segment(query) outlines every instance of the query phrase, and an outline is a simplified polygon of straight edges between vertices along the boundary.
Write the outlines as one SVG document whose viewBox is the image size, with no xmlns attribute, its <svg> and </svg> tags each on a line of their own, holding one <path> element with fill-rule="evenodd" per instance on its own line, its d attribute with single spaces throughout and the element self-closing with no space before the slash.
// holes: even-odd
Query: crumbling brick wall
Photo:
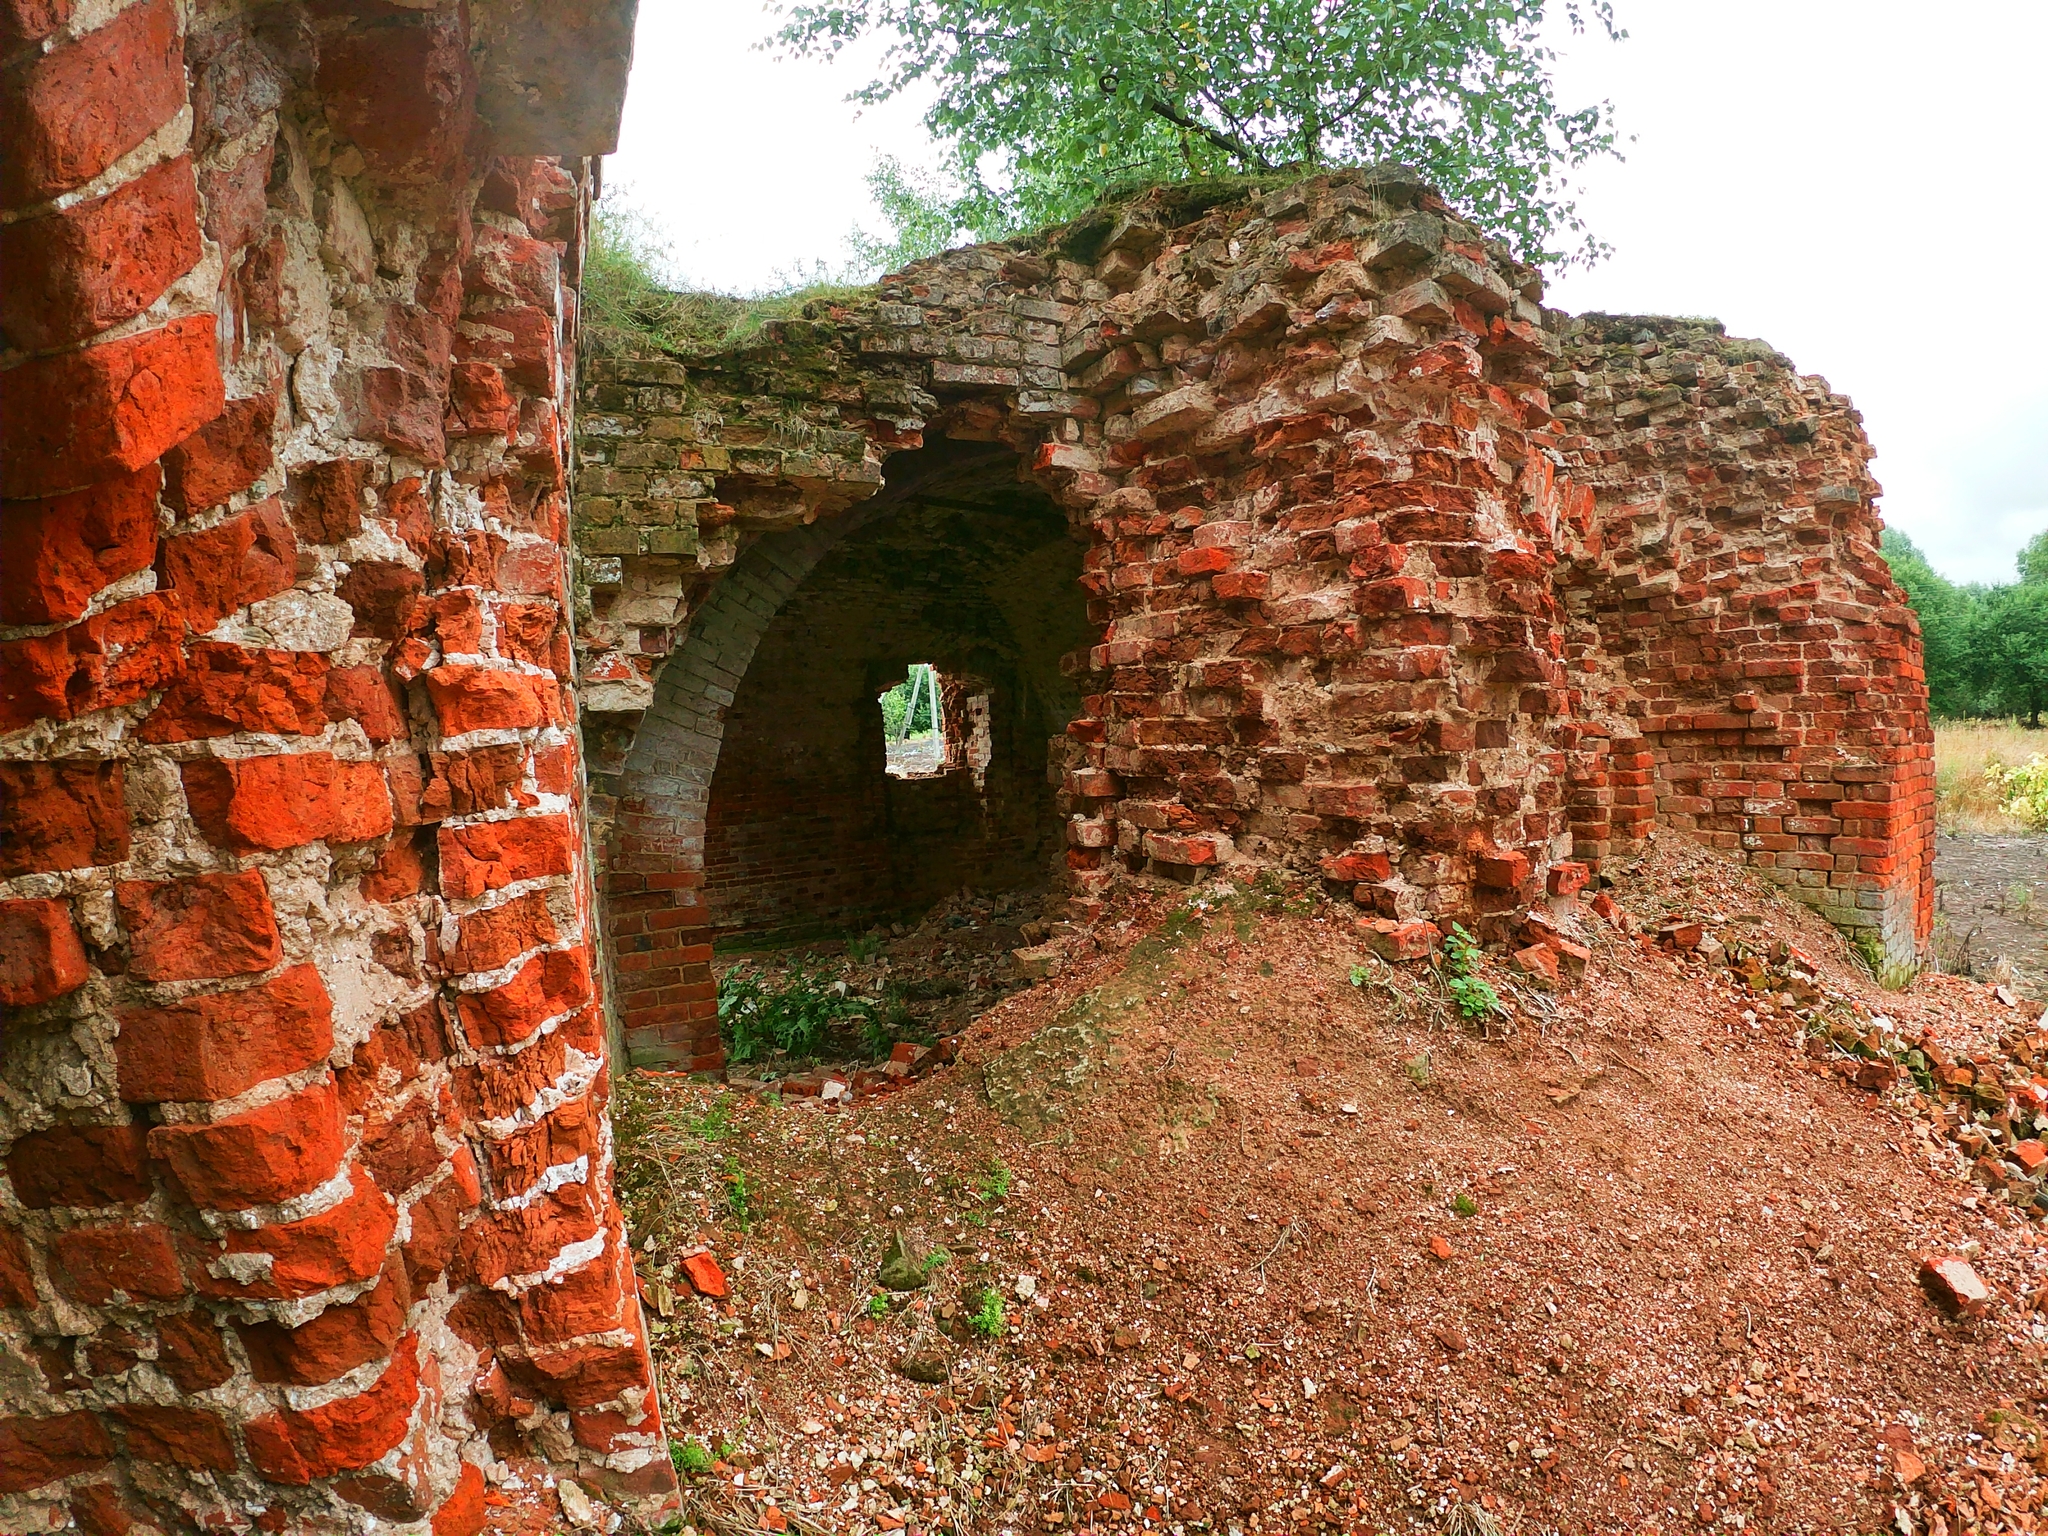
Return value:
<svg viewBox="0 0 2048 1536">
<path fill-rule="evenodd" d="M 1739 853 L 1846 930 L 1873 934 L 1892 954 L 1913 954 L 1928 935 L 1932 906 L 1933 761 L 1917 623 L 1881 557 L 1870 449 L 1851 404 L 1762 344 L 1729 338 L 1712 322 L 1587 315 L 1563 326 L 1564 349 L 1550 378 L 1558 451 L 1572 480 L 1596 493 L 1593 527 L 1563 584 L 1572 664 L 1591 675 L 1585 691 L 1629 727 L 1616 747 L 1654 775 L 1654 800 L 1637 800 L 1634 812 Z M 1611 839 L 1596 809 L 1578 832 L 1585 852 L 1598 857 Z"/>
<path fill-rule="evenodd" d="M 1554 866 L 1625 852 L 1658 818 L 1731 843 L 1837 919 L 1910 953 L 1931 923 L 1925 700 L 1914 621 L 1875 555 L 1868 449 L 1847 406 L 1767 353 L 1696 326 L 1664 349 L 1540 307 L 1541 284 L 1403 172 L 1334 174 L 1268 193 L 1169 189 L 1037 239 L 946 254 L 713 355 L 593 359 L 579 432 L 579 637 L 601 873 L 624 1019 L 636 1055 L 716 1065 L 703 823 L 727 714 L 776 612 L 922 444 L 994 441 L 1063 508 L 1086 546 L 1082 583 L 1099 640 L 1068 658 L 1080 690 L 1058 802 L 1078 909 L 1125 870 L 1185 879 L 1237 862 L 1314 868 L 1379 918 L 1461 917 L 1487 928 L 1541 890 Z"/>
<path fill-rule="evenodd" d="M 444 1536 L 476 1531 L 496 1455 L 523 1446 L 619 1498 L 656 1505 L 673 1492 L 609 1160 L 606 1041 L 595 1003 L 564 584 L 574 296 L 595 153 L 610 147 L 630 42 L 631 5 L 498 6 L 16 1 L 0 18 L 0 1070 L 0 1529 L 340 1531 L 383 1521 Z"/>
</svg>

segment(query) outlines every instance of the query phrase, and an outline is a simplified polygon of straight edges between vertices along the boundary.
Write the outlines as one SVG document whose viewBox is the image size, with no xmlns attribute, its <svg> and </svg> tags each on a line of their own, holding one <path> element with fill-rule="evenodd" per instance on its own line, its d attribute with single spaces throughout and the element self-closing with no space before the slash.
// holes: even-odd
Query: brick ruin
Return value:
<svg viewBox="0 0 2048 1536">
<path fill-rule="evenodd" d="M 1330 881 L 1369 921 L 1455 916 L 1484 928 L 1667 824 L 1738 851 L 1839 922 L 1909 954 L 1931 923 L 1931 757 L 1916 629 L 1880 558 L 1868 449 L 1849 404 L 1772 352 L 1700 322 L 1558 315 L 1522 268 L 1401 172 L 1340 173 L 1269 191 L 1167 189 L 1038 238 L 949 253 L 715 353 L 578 356 L 577 280 L 598 155 L 611 148 L 630 46 L 631 4 L 0 0 L 0 980 L 0 1529 L 475 1532 L 500 1457 L 524 1451 L 646 1515 L 675 1496 L 610 1162 L 610 1058 L 718 1067 L 713 938 L 867 923 L 971 886 L 1053 892 L 1084 925 L 1116 881 L 1290 868 Z M 945 772 L 890 776 L 876 696 L 916 661 L 941 673 Z"/>
<path fill-rule="evenodd" d="M 528 1446 L 605 1496 L 656 1511 L 674 1491 L 610 1169 L 606 1041 L 592 984 L 590 900 L 564 598 L 577 277 L 597 155 L 612 148 L 632 40 L 630 0 L 392 5 L 331 0 L 5 0 L 0 35 L 0 853 L 0 1531 L 477 1531 L 498 1456 Z"/>
<path fill-rule="evenodd" d="M 966 825 L 966 781 L 888 785 L 870 705 L 876 685 L 918 659 L 970 676 L 1000 666 L 993 761 L 1004 782 L 975 833 L 1008 845 L 1011 884 L 1052 875 L 1084 922 L 1115 878 L 1289 866 L 1327 879 L 1375 919 L 1460 918 L 1490 933 L 1549 884 L 1629 852 L 1657 822 L 1737 852 L 1844 927 L 1910 956 L 1931 929 L 1932 751 L 1916 622 L 1880 558 L 1871 453 L 1850 404 L 1771 350 L 1703 322 L 1562 314 L 1540 306 L 1541 282 L 1402 172 L 1339 173 L 1263 194 L 1170 188 L 1036 239 L 948 253 L 717 353 L 586 358 L 574 517 L 592 821 L 615 1002 L 634 1060 L 719 1065 L 709 941 L 806 919 L 845 926 L 933 894 L 903 877 L 932 825 Z M 990 571 L 978 552 L 1001 522 L 1017 545 L 1045 535 L 1029 569 Z M 1063 513 L 1067 564 L 1049 538 Z"/>
</svg>

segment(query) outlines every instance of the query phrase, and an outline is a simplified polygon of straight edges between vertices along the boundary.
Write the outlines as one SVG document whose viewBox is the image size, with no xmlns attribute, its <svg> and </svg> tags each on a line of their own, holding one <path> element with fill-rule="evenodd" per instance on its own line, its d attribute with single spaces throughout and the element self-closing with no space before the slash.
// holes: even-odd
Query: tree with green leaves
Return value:
<svg viewBox="0 0 2048 1536">
<path fill-rule="evenodd" d="M 1576 31 L 1590 20 L 1617 39 L 1610 0 L 796 0 L 776 38 L 795 55 L 830 55 L 871 34 L 887 40 L 880 74 L 854 96 L 871 104 L 926 85 L 938 93 L 924 123 L 947 148 L 963 190 L 952 216 L 982 239 L 1068 220 L 1116 188 L 1200 177 L 1250 176 L 1344 164 L 1402 162 L 1421 171 L 1452 201 L 1534 263 L 1592 259 L 1604 249 L 1587 233 L 1571 196 L 1568 173 L 1615 149 L 1612 109 L 1606 101 L 1568 109 L 1558 98 L 1543 24 L 1557 10 Z"/>
<path fill-rule="evenodd" d="M 2020 552 L 2017 558 L 2022 583 L 2029 585 L 2048 585 L 2048 529 L 2033 538 Z"/>
<path fill-rule="evenodd" d="M 1978 713 L 1973 656 L 1976 598 L 1969 589 L 1956 586 L 1937 573 L 1909 537 L 1895 529 L 1885 529 L 1880 546 L 1895 579 L 1905 591 L 1921 623 L 1925 667 L 1932 713 L 1941 718 L 1962 718 Z"/>
<path fill-rule="evenodd" d="M 877 237 L 858 227 L 847 237 L 855 269 L 878 274 L 898 270 L 912 262 L 944 252 L 959 243 L 963 227 L 958 210 L 959 191 L 932 172 L 907 167 L 895 157 L 883 155 L 865 179 L 869 193 L 890 227 L 890 234 Z"/>
<path fill-rule="evenodd" d="M 1937 717 L 2024 716 L 2029 727 L 2040 728 L 2043 710 L 2048 710 L 2048 531 L 2034 538 L 2018 555 L 2019 583 L 1991 587 L 1953 584 L 1937 574 L 1908 537 L 1888 528 L 1882 537 L 1882 551 L 1920 620 L 1931 710 Z"/>
<path fill-rule="evenodd" d="M 1992 714 L 2024 715 L 2029 729 L 2040 729 L 2043 709 L 2048 709 L 2048 583 L 2029 581 L 1990 589 L 1979 599 L 1970 629 L 1969 666 L 1982 709 Z"/>
</svg>

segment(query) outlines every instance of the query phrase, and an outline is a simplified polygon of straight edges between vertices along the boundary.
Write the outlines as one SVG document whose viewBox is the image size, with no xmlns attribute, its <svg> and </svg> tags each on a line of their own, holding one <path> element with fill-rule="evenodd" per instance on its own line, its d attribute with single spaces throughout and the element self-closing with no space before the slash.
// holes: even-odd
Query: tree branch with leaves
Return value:
<svg viewBox="0 0 2048 1536">
<path fill-rule="evenodd" d="M 1529 262 L 1589 261 L 1605 249 L 1587 232 L 1572 195 L 1571 173 L 1616 149 L 1612 107 L 1604 101 L 1568 110 L 1557 95 L 1546 23 L 1559 16 L 1576 32 L 1591 25 L 1618 39 L 1610 0 L 794 0 L 774 40 L 796 56 L 830 56 L 871 35 L 885 42 L 879 73 L 853 99 L 874 104 L 916 87 L 936 92 L 924 124 L 947 149 L 963 191 L 953 214 L 982 239 L 1068 220 L 1121 185 L 1363 163 L 1405 162 Z"/>
</svg>

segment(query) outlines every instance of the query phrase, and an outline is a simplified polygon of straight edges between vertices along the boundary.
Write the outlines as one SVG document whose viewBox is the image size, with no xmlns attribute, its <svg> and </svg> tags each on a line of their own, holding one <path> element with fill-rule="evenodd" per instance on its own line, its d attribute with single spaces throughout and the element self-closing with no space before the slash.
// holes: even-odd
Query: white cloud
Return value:
<svg viewBox="0 0 2048 1536">
<path fill-rule="evenodd" d="M 2010 580 L 2015 549 L 2048 521 L 2048 382 L 2032 356 L 2032 274 L 2048 244 L 2048 96 L 2036 79 L 2048 46 L 2048 5 L 2041 0 L 1963 0 L 1940 11 L 1902 0 L 1618 0 L 1630 41 L 1563 40 L 1566 98 L 1611 97 L 1633 142 L 1626 163 L 1594 168 L 1582 204 L 1591 223 L 1617 250 L 1610 262 L 1554 281 L 1550 301 L 1572 310 L 1716 315 L 1736 334 L 1762 337 L 1857 401 L 1878 451 L 1886 517 L 1957 580 Z M 861 180 L 879 151 L 930 164 L 920 100 L 861 110 L 842 98 L 868 78 L 874 49 L 836 65 L 782 61 L 752 47 L 774 28 L 774 16 L 745 2 L 644 0 L 621 149 L 606 172 L 672 233 L 681 269 L 693 283 L 737 291 L 760 289 L 815 261 L 838 262 L 849 227 L 874 218 Z"/>
</svg>

